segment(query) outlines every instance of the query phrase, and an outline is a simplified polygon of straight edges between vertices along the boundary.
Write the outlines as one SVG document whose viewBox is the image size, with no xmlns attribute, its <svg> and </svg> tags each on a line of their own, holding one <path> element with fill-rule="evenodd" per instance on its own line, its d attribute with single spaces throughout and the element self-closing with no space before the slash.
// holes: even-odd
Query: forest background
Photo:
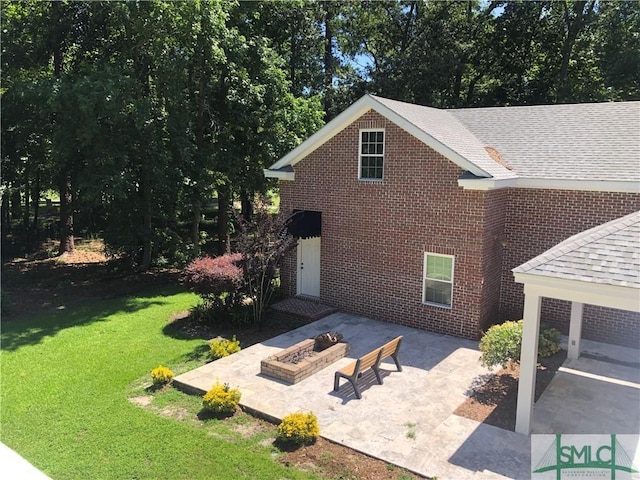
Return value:
<svg viewBox="0 0 640 480">
<path fill-rule="evenodd" d="M 37 249 L 42 238 L 52 236 L 59 240 L 58 254 L 74 251 L 74 236 L 101 236 L 108 250 L 142 271 L 156 265 L 183 265 L 201 253 L 224 253 L 235 227 L 233 203 L 249 216 L 256 193 L 273 192 L 275 187 L 261 172 L 365 93 L 441 108 L 640 100 L 640 2 L 631 1 L 492 1 L 311 1 L 298 0 L 247 2 L 205 1 L 166 2 L 154 0 L 137 2 L 3 1 L 1 16 L 1 181 L 3 254 Z"/>
</svg>

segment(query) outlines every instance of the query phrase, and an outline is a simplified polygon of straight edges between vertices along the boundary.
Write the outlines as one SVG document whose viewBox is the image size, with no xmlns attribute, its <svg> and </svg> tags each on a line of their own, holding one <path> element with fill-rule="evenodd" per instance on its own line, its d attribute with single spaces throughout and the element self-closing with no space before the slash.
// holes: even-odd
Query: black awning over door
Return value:
<svg viewBox="0 0 640 480">
<path fill-rule="evenodd" d="M 296 238 L 309 238 L 321 236 L 321 227 L 322 221 L 321 216 L 321 212 L 305 210 L 294 210 L 293 214 L 288 221 L 286 225 L 289 233 Z"/>
</svg>

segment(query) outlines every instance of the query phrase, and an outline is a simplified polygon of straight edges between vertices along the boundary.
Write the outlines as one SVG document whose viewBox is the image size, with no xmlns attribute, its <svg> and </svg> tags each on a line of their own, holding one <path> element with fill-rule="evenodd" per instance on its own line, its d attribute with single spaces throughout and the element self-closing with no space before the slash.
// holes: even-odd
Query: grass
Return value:
<svg viewBox="0 0 640 480">
<path fill-rule="evenodd" d="M 233 432 L 234 425 L 244 422 L 240 417 L 224 424 L 215 420 L 200 422 L 193 419 L 201 405 L 201 400 L 167 388 L 153 394 L 153 408 L 142 408 L 127 399 L 145 392 L 144 383 L 151 383 L 150 371 L 159 364 L 167 366 L 178 374 L 201 362 L 207 351 L 202 340 L 175 339 L 162 333 L 170 313 L 187 309 L 195 303 L 196 297 L 189 294 L 157 290 L 154 294 L 96 301 L 48 314 L 40 314 L 2 323 L 2 337 L 0 395 L 1 440 L 54 479 L 236 479 L 246 478 L 269 479 L 303 479 L 316 477 L 281 465 L 273 459 L 273 447 L 264 441 L 264 433 L 246 438 Z M 186 421 L 176 420 L 175 415 L 158 415 L 164 409 L 182 409 Z"/>
<path fill-rule="evenodd" d="M 406 437 L 410 439 L 415 439 L 416 434 L 415 430 L 414 430 L 417 424 L 412 422 L 408 422 L 404 424 L 408 429 L 407 434 L 406 432 Z"/>
</svg>

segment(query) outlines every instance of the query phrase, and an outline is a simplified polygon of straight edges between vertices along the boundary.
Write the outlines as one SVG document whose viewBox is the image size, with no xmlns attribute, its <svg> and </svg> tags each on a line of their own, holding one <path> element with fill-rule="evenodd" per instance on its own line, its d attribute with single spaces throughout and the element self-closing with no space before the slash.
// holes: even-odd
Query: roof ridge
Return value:
<svg viewBox="0 0 640 480">
<path fill-rule="evenodd" d="M 421 107 L 450 112 L 451 111 L 473 110 L 496 109 L 537 108 L 562 107 L 588 106 L 603 105 L 640 104 L 640 100 L 601 101 L 565 103 L 533 104 L 517 105 L 502 105 L 480 106 L 461 107 L 445 108 L 408 102 L 372 94 L 365 94 L 368 96 L 377 99 L 394 102 L 406 105 Z"/>
</svg>

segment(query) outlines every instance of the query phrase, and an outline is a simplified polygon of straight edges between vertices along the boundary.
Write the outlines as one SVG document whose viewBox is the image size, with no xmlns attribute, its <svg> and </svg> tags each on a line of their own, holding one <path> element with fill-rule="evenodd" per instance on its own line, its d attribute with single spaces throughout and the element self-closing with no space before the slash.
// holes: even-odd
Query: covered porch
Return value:
<svg viewBox="0 0 640 480">
<path fill-rule="evenodd" d="M 524 284 L 525 301 L 524 308 L 524 322 L 516 419 L 516 431 L 527 435 L 531 432 L 534 413 L 534 397 L 541 304 L 544 297 L 571 301 L 571 311 L 568 344 L 568 362 L 577 362 L 581 353 L 583 308 L 585 304 L 635 312 L 640 312 L 640 211 L 631 214 L 573 236 L 544 253 L 513 270 L 516 281 Z M 603 426 L 607 431 L 589 433 L 610 433 L 610 426 Z M 566 401 L 570 402 L 574 400 L 567 391 Z M 631 382 L 626 387 L 637 388 L 637 383 Z M 553 432 L 558 433 L 575 433 L 571 432 Z"/>
</svg>

